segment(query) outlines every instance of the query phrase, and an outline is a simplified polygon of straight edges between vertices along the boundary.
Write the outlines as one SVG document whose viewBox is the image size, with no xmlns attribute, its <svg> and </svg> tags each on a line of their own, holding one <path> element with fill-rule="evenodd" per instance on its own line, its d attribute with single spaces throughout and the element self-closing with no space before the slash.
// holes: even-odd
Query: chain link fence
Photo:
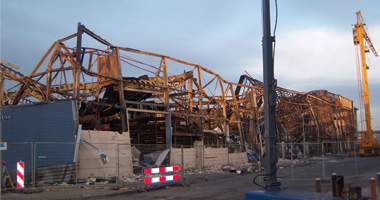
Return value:
<svg viewBox="0 0 380 200">
<path fill-rule="evenodd" d="M 279 154 L 278 171 L 278 176 L 283 179 L 300 180 L 313 180 L 317 178 L 327 179 L 334 173 L 344 176 L 351 177 L 367 176 L 370 177 L 377 173 L 379 169 L 377 167 L 370 165 L 375 160 L 380 162 L 380 157 L 363 157 L 359 155 L 358 145 L 358 141 L 351 141 L 347 142 L 326 142 L 317 144 L 315 143 L 282 143 L 278 144 Z M 307 173 L 304 171 L 310 171 L 310 167 L 314 173 Z M 306 165 L 308 169 L 305 168 Z"/>
<path fill-rule="evenodd" d="M 10 180 L 15 184 L 17 177 L 16 163 L 22 160 L 25 164 L 25 187 L 43 187 L 75 185 L 94 185 L 115 184 L 131 186 L 140 186 L 144 184 L 143 169 L 176 164 L 181 166 L 181 175 L 187 169 L 202 169 L 217 166 L 239 165 L 244 164 L 258 166 L 257 173 L 263 172 L 263 168 L 260 164 L 261 152 L 252 151 L 248 145 L 245 152 L 240 145 L 223 145 L 207 146 L 199 144 L 191 145 L 173 145 L 170 150 L 166 149 L 166 145 L 131 144 L 125 143 L 93 143 L 92 146 L 81 142 L 77 152 L 74 143 L 67 143 L 31 142 L 29 143 L 8 143 L 8 149 L 2 152 L 6 170 L 6 187 L 11 187 Z M 278 177 L 291 180 L 313 180 L 317 178 L 328 178 L 333 172 L 345 176 L 369 176 L 377 172 L 378 168 L 374 167 L 370 169 L 366 166 L 372 159 L 380 159 L 376 157 L 358 157 L 358 141 L 348 142 L 300 143 L 278 143 L 279 154 L 278 171 Z M 313 168 L 313 173 L 306 173 L 305 166 Z"/>
</svg>

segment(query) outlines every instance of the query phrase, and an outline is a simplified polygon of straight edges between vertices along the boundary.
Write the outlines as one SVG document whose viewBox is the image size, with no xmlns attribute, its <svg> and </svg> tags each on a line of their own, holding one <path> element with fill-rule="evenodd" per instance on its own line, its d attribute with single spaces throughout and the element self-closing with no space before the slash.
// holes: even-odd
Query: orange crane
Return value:
<svg viewBox="0 0 380 200">
<path fill-rule="evenodd" d="M 358 71 L 358 78 L 360 79 L 360 72 L 361 70 L 362 79 L 361 81 L 359 80 L 360 100 L 364 99 L 365 118 L 366 126 L 366 130 L 364 134 L 360 137 L 358 142 L 359 150 L 359 154 L 362 156 L 372 156 L 380 154 L 379 147 L 377 141 L 372 132 L 371 119 L 370 107 L 367 75 L 367 71 L 369 68 L 366 63 L 366 54 L 371 50 L 377 58 L 378 55 L 373 45 L 368 32 L 367 27 L 362 16 L 361 11 L 356 12 L 357 18 L 357 22 L 354 26 L 353 31 L 353 36 L 354 44 L 360 52 L 360 59 L 358 51 L 356 51 L 356 55 Z M 362 105 L 362 100 L 360 104 Z"/>
</svg>

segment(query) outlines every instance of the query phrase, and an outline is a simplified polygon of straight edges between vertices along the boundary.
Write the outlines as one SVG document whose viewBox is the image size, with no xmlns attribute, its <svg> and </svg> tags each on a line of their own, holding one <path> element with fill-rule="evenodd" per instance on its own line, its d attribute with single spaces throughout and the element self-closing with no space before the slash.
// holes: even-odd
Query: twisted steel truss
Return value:
<svg viewBox="0 0 380 200">
<path fill-rule="evenodd" d="M 1 60 L 1 84 L 0 99 L 2 107 L 36 102 L 74 100 L 78 100 L 80 121 L 88 129 L 101 129 L 102 125 L 107 124 L 111 130 L 120 131 L 129 130 L 135 143 L 159 143 L 169 139 L 157 133 L 170 126 L 173 130 L 174 143 L 192 143 L 192 140 L 202 140 L 207 144 L 224 144 L 234 136 L 236 142 L 241 144 L 248 143 L 254 146 L 262 146 L 262 141 L 264 114 L 263 83 L 247 75 L 242 75 L 237 83 L 226 81 L 218 74 L 202 66 L 168 56 L 124 47 L 115 46 L 91 31 L 79 23 L 77 33 L 57 41 L 48 50 L 32 72 L 27 76 L 15 70 L 16 66 Z M 339 95 L 323 90 L 304 93 L 277 87 L 276 127 L 278 141 L 293 142 L 301 142 L 305 131 L 307 142 L 344 141 L 354 138 L 355 126 L 353 102 Z M 82 37 L 84 33 L 104 45 L 105 50 L 82 46 Z M 76 38 L 76 47 L 68 47 L 64 42 Z M 173 124 L 164 125 L 168 113 Z"/>
</svg>

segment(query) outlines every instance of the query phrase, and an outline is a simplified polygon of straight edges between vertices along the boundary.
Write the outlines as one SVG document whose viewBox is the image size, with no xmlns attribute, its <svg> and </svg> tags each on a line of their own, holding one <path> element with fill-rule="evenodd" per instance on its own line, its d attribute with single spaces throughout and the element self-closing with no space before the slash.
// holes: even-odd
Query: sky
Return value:
<svg viewBox="0 0 380 200">
<path fill-rule="evenodd" d="M 190 1 L 176 0 L 115 0 L 111 1 L 89 0 L 67 0 L 63 1 L 53 0 L 1 0 L 1 59 L 21 67 L 20 73 L 29 74 L 51 45 L 57 40 L 75 33 L 78 21 L 114 45 L 142 50 L 166 55 L 201 65 L 219 74 L 227 81 L 238 82 L 240 76 L 246 71 L 253 77 L 259 80 L 263 80 L 262 47 L 262 9 L 260 0 L 194 0 Z M 276 33 L 275 76 L 280 87 L 303 92 L 323 89 L 343 96 L 354 101 L 355 107 L 360 108 L 359 104 L 355 52 L 352 37 L 352 25 L 356 23 L 356 12 L 360 9 L 367 26 L 374 46 L 380 54 L 380 0 L 359 1 L 355 0 L 320 0 L 316 1 L 294 0 L 278 0 L 278 16 Z M 372 120 L 372 128 L 380 131 L 380 58 L 371 54 L 367 55 L 370 68 L 368 75 Z M 275 11 L 274 0 L 271 0 L 272 30 L 275 22 Z"/>
</svg>

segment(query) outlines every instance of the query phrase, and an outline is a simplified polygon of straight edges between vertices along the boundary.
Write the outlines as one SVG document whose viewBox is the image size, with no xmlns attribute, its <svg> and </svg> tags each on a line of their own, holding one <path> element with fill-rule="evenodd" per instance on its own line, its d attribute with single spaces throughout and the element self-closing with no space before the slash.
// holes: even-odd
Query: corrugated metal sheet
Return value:
<svg viewBox="0 0 380 200">
<path fill-rule="evenodd" d="M 44 166 L 37 168 L 36 173 L 36 186 L 42 186 L 56 183 L 60 183 L 64 182 L 69 183 L 74 183 L 76 179 L 76 171 L 77 167 L 76 163 L 66 163 L 64 164 L 52 165 L 48 166 Z"/>
<path fill-rule="evenodd" d="M 2 141 L 8 142 L 8 150 L 3 151 L 4 159 L 6 161 L 8 169 L 12 171 L 16 169 L 16 162 L 21 160 L 25 162 L 25 168 L 26 172 L 30 172 L 32 168 L 34 151 L 36 151 L 35 162 L 36 167 L 65 163 L 69 163 L 73 161 L 74 147 L 74 126 L 73 111 L 74 101 L 64 101 L 60 102 L 53 102 L 28 105 L 1 107 L 1 115 L 8 119 L 2 121 Z M 49 142 L 48 144 L 40 142 Z M 53 145 L 50 142 L 55 142 Z"/>
<path fill-rule="evenodd" d="M 74 142 L 74 129 L 72 105 L 72 101 L 67 101 L 63 102 L 40 103 L 33 105 L 2 107 L 2 116 L 11 116 L 11 119 L 5 120 L 3 122 L 3 139 L 9 143 L 22 142 Z"/>
</svg>

